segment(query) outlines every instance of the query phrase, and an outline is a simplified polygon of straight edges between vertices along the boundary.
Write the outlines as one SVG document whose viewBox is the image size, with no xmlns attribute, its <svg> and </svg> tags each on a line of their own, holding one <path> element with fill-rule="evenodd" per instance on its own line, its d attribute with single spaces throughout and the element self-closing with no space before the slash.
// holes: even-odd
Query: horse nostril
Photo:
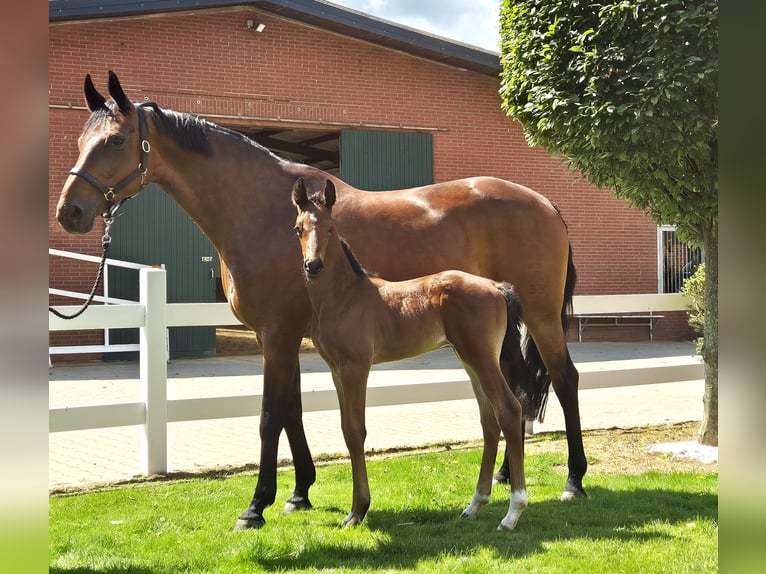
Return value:
<svg viewBox="0 0 766 574">
<path fill-rule="evenodd" d="M 304 268 L 306 272 L 309 277 L 314 277 L 319 274 L 323 267 L 323 263 L 321 259 L 317 259 L 310 261 L 304 261 Z"/>
<path fill-rule="evenodd" d="M 79 221 L 83 216 L 83 212 L 82 208 L 75 204 L 69 206 L 69 213 L 68 215 L 71 221 Z"/>
</svg>

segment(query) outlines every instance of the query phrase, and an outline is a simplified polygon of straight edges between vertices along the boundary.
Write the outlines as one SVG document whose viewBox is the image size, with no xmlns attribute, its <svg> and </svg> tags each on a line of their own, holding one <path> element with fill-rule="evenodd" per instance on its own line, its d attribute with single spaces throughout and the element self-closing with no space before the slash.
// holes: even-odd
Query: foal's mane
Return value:
<svg viewBox="0 0 766 574">
<path fill-rule="evenodd" d="M 340 238 L 340 241 L 347 259 L 356 275 L 362 277 L 375 277 L 376 275 L 368 271 L 363 267 L 345 239 Z"/>
</svg>

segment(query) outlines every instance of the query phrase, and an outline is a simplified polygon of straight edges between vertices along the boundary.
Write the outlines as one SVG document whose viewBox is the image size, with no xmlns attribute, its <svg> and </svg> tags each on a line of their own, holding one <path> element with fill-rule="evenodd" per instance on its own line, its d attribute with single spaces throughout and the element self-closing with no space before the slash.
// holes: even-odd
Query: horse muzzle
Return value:
<svg viewBox="0 0 766 574">
<path fill-rule="evenodd" d="M 62 202 L 57 206 L 56 219 L 65 231 L 71 234 L 87 234 L 93 227 L 95 218 L 93 210 L 89 210 L 75 202 Z"/>
<path fill-rule="evenodd" d="M 314 279 L 319 275 L 323 268 L 323 263 L 321 259 L 315 259 L 310 261 L 309 260 L 305 260 L 303 265 L 306 276 L 310 279 Z"/>
</svg>

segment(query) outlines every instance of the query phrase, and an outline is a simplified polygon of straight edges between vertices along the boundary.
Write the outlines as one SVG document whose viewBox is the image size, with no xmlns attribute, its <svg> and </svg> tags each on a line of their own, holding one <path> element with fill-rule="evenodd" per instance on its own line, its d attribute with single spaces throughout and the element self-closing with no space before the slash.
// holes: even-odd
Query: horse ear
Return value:
<svg viewBox="0 0 766 574">
<path fill-rule="evenodd" d="M 309 202 L 303 178 L 301 176 L 295 183 L 293 187 L 292 196 L 292 202 L 297 208 L 302 210 L 307 204 Z"/>
<path fill-rule="evenodd" d="M 324 190 L 324 203 L 327 208 L 331 209 L 334 204 L 336 200 L 336 190 L 334 185 L 332 181 L 328 179 Z"/>
<path fill-rule="evenodd" d="M 85 76 L 84 89 L 87 105 L 91 112 L 95 111 L 98 109 L 105 108 L 105 97 L 99 93 L 95 87 L 89 74 Z"/>
<path fill-rule="evenodd" d="M 108 85 L 110 94 L 116 103 L 122 113 L 127 113 L 133 109 L 133 105 L 126 95 L 120 84 L 118 77 L 111 69 L 108 73 L 109 75 Z"/>
</svg>

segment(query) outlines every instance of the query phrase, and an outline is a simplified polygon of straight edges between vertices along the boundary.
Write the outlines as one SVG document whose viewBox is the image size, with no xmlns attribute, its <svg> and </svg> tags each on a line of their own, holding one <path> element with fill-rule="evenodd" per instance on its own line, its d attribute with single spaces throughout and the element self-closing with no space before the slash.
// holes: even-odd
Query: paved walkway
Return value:
<svg viewBox="0 0 766 574">
<path fill-rule="evenodd" d="M 140 427 L 119 427 L 110 429 L 51 433 L 49 437 L 49 488 L 57 489 L 124 480 L 140 474 Z M 603 389 L 585 389 L 580 392 L 582 426 L 586 429 L 639 426 L 700 420 L 702 415 L 703 380 Z M 481 440 L 481 431 L 475 399 L 384 407 L 372 407 L 367 410 L 367 451 L 422 446 L 429 444 Z M 216 420 L 172 423 L 168 427 L 168 471 L 192 471 L 257 463 L 260 451 L 259 416 Z M 138 363 L 98 363 L 84 365 L 53 366 L 50 370 L 50 408 L 57 408 L 139 401 Z M 260 355 L 172 360 L 168 365 L 168 399 L 258 393 L 262 386 L 262 363 Z M 694 354 L 693 343 L 664 342 L 642 343 L 570 343 L 570 350 L 577 367 L 619 360 L 650 359 L 661 360 Z M 309 445 L 314 456 L 346 453 L 338 411 L 304 413 L 304 423 Z M 376 377 L 412 378 L 425 369 L 462 369 L 450 349 L 442 349 L 413 359 L 375 366 Z M 303 390 L 333 388 L 325 363 L 316 354 L 302 354 Z M 564 431 L 562 410 L 553 396 L 549 402 L 545 423 L 535 423 L 535 432 Z M 290 460 L 289 447 L 284 433 L 279 446 L 279 459 Z"/>
</svg>

